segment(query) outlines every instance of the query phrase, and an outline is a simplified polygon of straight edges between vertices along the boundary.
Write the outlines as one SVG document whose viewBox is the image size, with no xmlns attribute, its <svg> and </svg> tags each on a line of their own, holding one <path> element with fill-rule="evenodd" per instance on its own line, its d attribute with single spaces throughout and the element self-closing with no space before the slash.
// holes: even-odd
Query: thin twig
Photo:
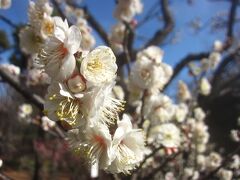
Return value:
<svg viewBox="0 0 240 180">
<path fill-rule="evenodd" d="M 147 12 L 145 17 L 141 20 L 138 22 L 137 27 L 138 28 L 144 24 L 150 19 L 158 14 L 160 12 L 155 12 L 155 11 L 159 6 L 158 7 L 158 2 L 157 2 L 153 4 L 151 8 L 149 8 L 148 12 Z"/>
<path fill-rule="evenodd" d="M 232 2 L 229 13 L 228 27 L 227 32 L 227 37 L 232 38 L 233 36 L 233 31 L 235 22 L 235 18 L 237 10 L 237 6 L 239 2 L 238 0 L 232 0 Z"/>
<path fill-rule="evenodd" d="M 60 7 L 57 1 L 55 0 L 51 0 L 52 2 L 52 3 L 56 9 L 60 16 L 63 20 L 68 18 L 66 16 L 65 14 Z M 68 22 L 70 25 L 73 23 L 69 22 L 69 19 Z"/>
<path fill-rule="evenodd" d="M 136 173 L 140 170 L 141 170 L 142 167 L 147 160 L 155 155 L 159 150 L 163 148 L 163 146 L 161 145 L 159 146 L 152 151 L 149 155 L 145 156 L 145 157 L 141 163 L 139 164 L 138 168 L 133 171 L 135 173 Z"/>
<path fill-rule="evenodd" d="M 140 120 L 138 126 L 140 128 L 142 128 L 144 121 L 145 117 L 144 119 L 144 111 L 145 97 L 147 93 L 147 90 L 144 90 L 143 93 L 141 101 L 142 103 L 141 109 L 141 113 Z"/>
<path fill-rule="evenodd" d="M 176 153 L 171 156 L 166 158 L 164 162 L 154 169 L 153 169 L 151 173 L 150 173 L 141 179 L 144 180 L 149 180 L 153 178 L 155 174 L 164 168 L 170 161 L 174 159 L 183 152 L 180 151 Z"/>
<path fill-rule="evenodd" d="M 202 58 L 206 58 L 210 55 L 209 54 L 208 52 L 201 52 L 203 53 L 191 54 L 187 55 L 186 57 L 179 61 L 179 62 L 174 68 L 173 74 L 167 84 L 164 86 L 163 91 L 169 86 L 174 79 L 182 70 L 187 65 L 191 62 L 194 61 L 198 61 L 202 59 Z"/>
<path fill-rule="evenodd" d="M 88 22 L 91 26 L 98 34 L 100 36 L 107 46 L 110 46 L 110 42 L 108 36 L 108 35 L 104 29 L 99 23 L 89 10 L 86 6 L 84 7 L 80 6 L 76 3 L 75 3 L 72 1 L 68 1 L 65 3 L 71 7 L 76 9 L 80 9 L 84 10 L 85 17 Z M 64 16 L 66 17 L 65 14 Z"/>
<path fill-rule="evenodd" d="M 129 29 L 127 25 L 125 25 L 125 30 L 124 34 L 123 47 L 124 52 L 126 59 L 125 57 L 128 72 L 128 76 L 130 73 L 130 67 L 131 57 L 130 57 L 128 45 L 129 41 L 129 33 L 130 33 Z"/>
<path fill-rule="evenodd" d="M 90 12 L 87 7 L 84 7 L 83 9 L 87 20 L 91 26 L 99 35 L 103 40 L 107 46 L 110 46 L 110 42 L 108 36 L 106 32 L 101 25 L 102 24 L 99 24 L 97 20 L 95 18 Z"/>
<path fill-rule="evenodd" d="M 4 22 L 10 26 L 15 29 L 18 27 L 17 25 L 7 18 L 1 15 L 0 14 L 0 19 Z"/>
<path fill-rule="evenodd" d="M 158 45 L 162 43 L 170 32 L 172 31 L 174 26 L 174 22 L 170 11 L 169 6 L 168 0 L 160 0 L 161 7 L 164 23 L 163 29 L 158 30 L 154 35 L 144 46 L 145 48 L 151 45 Z"/>
</svg>

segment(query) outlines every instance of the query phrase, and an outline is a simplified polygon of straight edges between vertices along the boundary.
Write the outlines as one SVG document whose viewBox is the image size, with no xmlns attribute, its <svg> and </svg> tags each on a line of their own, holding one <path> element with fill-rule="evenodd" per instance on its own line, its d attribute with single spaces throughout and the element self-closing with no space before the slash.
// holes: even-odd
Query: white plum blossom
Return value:
<svg viewBox="0 0 240 180">
<path fill-rule="evenodd" d="M 56 125 L 56 123 L 48 118 L 47 116 L 43 116 L 41 119 L 41 125 L 43 129 L 43 130 L 48 131 L 48 130 Z"/>
<path fill-rule="evenodd" d="M 13 0 L 0 0 L 0 9 L 7 9 L 11 7 L 12 1 Z"/>
<path fill-rule="evenodd" d="M 118 0 L 118 3 L 114 13 L 114 16 L 120 21 L 122 21 L 131 22 L 136 14 L 138 14 L 142 12 L 143 6 L 141 2 L 141 0 Z"/>
<path fill-rule="evenodd" d="M 80 71 L 83 76 L 86 80 L 89 85 L 92 86 L 98 86 L 102 84 L 103 83 L 107 83 L 111 82 L 115 79 L 117 70 L 116 58 L 111 49 L 105 46 L 99 46 L 88 54 L 87 55 L 83 60 L 82 58 Z"/>
<path fill-rule="evenodd" d="M 62 84 L 58 83 L 55 82 L 50 85 L 48 89 L 48 93 L 46 96 L 46 101 L 44 105 L 44 111 L 45 113 L 51 120 L 56 121 L 60 120 L 61 121 L 65 121 L 72 126 L 78 126 L 84 124 L 85 122 L 83 118 L 81 118 L 82 116 L 80 109 L 80 99 L 79 99 L 73 95 L 73 94 L 66 91 L 66 87 Z"/>
<path fill-rule="evenodd" d="M 29 7 L 28 12 L 29 20 L 30 24 L 34 30 L 36 34 L 40 34 L 39 33 L 41 30 L 42 21 L 44 18 L 44 16 L 50 16 L 52 14 L 53 10 L 53 9 L 48 2 L 48 0 L 37 0 L 36 2 L 32 1 L 29 2 Z"/>
<path fill-rule="evenodd" d="M 44 105 L 45 112 L 52 120 L 56 121 L 60 120 L 66 122 L 73 127 L 83 126 L 87 123 L 96 123 L 96 121 L 100 121 L 103 123 L 113 123 L 117 118 L 116 114 L 123 110 L 123 102 L 112 97 L 111 98 L 112 90 L 114 84 L 108 84 L 104 86 L 92 88 L 84 90 L 81 86 L 75 87 L 69 86 L 69 81 L 65 84 L 61 83 L 53 83 L 49 86 L 48 93 L 46 97 L 46 102 Z M 73 89 L 77 91 L 72 92 L 69 90 Z M 76 78 L 72 80 L 78 82 Z M 79 82 L 81 83 L 81 79 Z"/>
<path fill-rule="evenodd" d="M 196 162 L 200 170 L 204 170 L 206 165 L 206 157 L 204 155 L 200 154 L 199 154 L 196 159 Z"/>
<path fill-rule="evenodd" d="M 221 54 L 218 52 L 214 52 L 210 53 L 210 54 L 208 58 L 203 58 L 201 61 L 201 67 L 203 71 L 208 71 L 210 69 L 214 70 L 217 67 L 221 60 Z"/>
<path fill-rule="evenodd" d="M 120 100 L 124 100 L 125 95 L 124 92 L 123 88 L 121 86 L 117 85 L 116 84 L 113 88 L 113 97 L 115 97 L 115 98 Z"/>
<path fill-rule="evenodd" d="M 46 42 L 37 60 L 40 65 L 42 65 L 45 71 L 51 78 L 56 80 L 63 81 L 70 77 L 74 70 L 75 70 L 76 62 L 74 55 L 78 50 L 80 46 L 81 39 L 81 35 L 80 31 L 77 27 L 73 25 L 74 26 L 69 27 L 67 21 L 62 21 L 62 19 L 58 17 L 54 17 L 54 31 L 53 36 L 50 37 Z"/>
<path fill-rule="evenodd" d="M 172 72 L 168 65 L 162 63 L 158 65 L 154 64 L 151 60 L 147 59 L 141 59 L 143 60 L 138 60 L 134 63 L 130 76 L 130 83 L 131 83 L 135 84 L 138 88 L 143 89 L 162 89 L 163 87 L 168 81 L 172 73 Z"/>
<path fill-rule="evenodd" d="M 188 111 L 188 106 L 186 104 L 182 103 L 180 103 L 180 104 L 176 106 L 175 111 L 175 117 L 177 122 L 183 122 L 185 119 L 187 115 Z"/>
<path fill-rule="evenodd" d="M 175 176 L 174 176 L 173 172 L 168 172 L 166 173 L 164 178 L 166 179 L 164 180 L 176 180 Z"/>
<path fill-rule="evenodd" d="M 192 96 L 187 86 L 184 82 L 180 80 L 178 83 L 178 96 L 179 100 L 184 102 L 185 101 L 189 100 L 193 97 Z"/>
<path fill-rule="evenodd" d="M 122 120 L 118 122 L 118 127 L 115 132 L 113 138 L 113 149 L 115 156 L 115 157 L 108 169 L 111 173 L 118 173 L 122 172 L 129 175 L 129 171 L 135 168 L 138 163 L 143 159 L 145 146 L 144 148 L 145 141 L 145 137 L 143 131 L 140 129 L 133 129 L 130 117 L 125 114 L 124 114 Z"/>
<path fill-rule="evenodd" d="M 160 64 L 162 61 L 164 53 L 163 50 L 162 51 L 159 47 L 155 46 L 150 46 L 145 49 L 137 53 L 137 59 L 140 61 L 146 59 L 151 61 L 157 64 Z"/>
<path fill-rule="evenodd" d="M 216 168 L 221 165 L 222 160 L 221 156 L 217 153 L 215 152 L 211 152 L 209 156 L 207 157 L 206 162 L 206 167 L 210 169 L 209 170 Z"/>
<path fill-rule="evenodd" d="M 232 140 L 236 142 L 240 142 L 240 131 L 236 130 L 232 129 L 234 130 L 231 130 L 230 135 Z"/>
<path fill-rule="evenodd" d="M 230 168 L 237 169 L 239 169 L 240 167 L 240 159 L 239 155 L 235 154 L 232 158 L 232 161 L 230 163 Z"/>
<path fill-rule="evenodd" d="M 109 39 L 110 39 L 111 45 L 113 47 L 114 51 L 116 51 L 118 53 L 123 51 L 123 44 L 125 32 L 126 27 L 125 26 L 123 23 L 120 22 L 118 23 L 112 27 L 111 32 Z"/>
<path fill-rule="evenodd" d="M 33 110 L 32 106 L 30 105 L 32 104 L 23 104 L 19 107 L 19 111 L 18 114 L 20 118 L 24 118 L 28 117 L 32 114 Z"/>
<path fill-rule="evenodd" d="M 220 62 L 221 60 L 221 54 L 217 52 L 212 52 L 209 56 L 210 65 L 211 69 L 215 69 Z"/>
<path fill-rule="evenodd" d="M 79 152 L 80 154 L 84 155 L 89 158 L 90 162 L 91 165 L 98 166 L 99 169 L 106 169 L 111 163 L 113 159 L 112 142 L 112 138 L 110 133 L 108 127 L 103 124 L 99 123 L 95 124 L 87 127 L 83 129 L 84 128 L 73 129 L 68 132 L 67 141 L 70 146 L 75 152 Z"/>
<path fill-rule="evenodd" d="M 188 180 L 190 178 L 193 180 L 197 180 L 199 178 L 199 174 L 196 170 L 195 172 L 194 169 L 189 167 L 185 167 L 187 168 L 184 168 L 183 172 L 183 176 L 182 179 L 184 180 Z"/>
<path fill-rule="evenodd" d="M 76 26 L 80 29 L 82 36 L 82 40 L 80 46 L 83 50 L 89 50 L 94 47 L 95 43 L 96 43 L 94 38 L 92 34 L 91 35 L 92 30 L 91 29 L 88 25 L 86 20 L 82 18 L 78 18 L 78 22 L 77 20 Z"/>
<path fill-rule="evenodd" d="M 33 28 L 27 26 L 22 29 L 21 30 L 19 34 L 20 42 L 20 46 L 22 51 L 27 54 L 34 54 L 38 52 L 40 48 L 43 41 L 40 36 L 35 33 L 33 29 Z"/>
<path fill-rule="evenodd" d="M 201 153 L 205 151 L 206 149 L 206 145 L 208 142 L 209 138 L 208 127 L 207 127 L 202 121 L 198 122 L 193 123 L 191 127 L 193 135 L 192 139 L 197 143 L 193 145 L 196 150 L 196 151 Z"/>
<path fill-rule="evenodd" d="M 180 132 L 179 128 L 175 125 L 171 123 L 165 123 L 167 124 L 158 125 L 153 127 L 150 132 L 150 141 L 156 141 L 161 144 L 165 147 L 170 148 L 178 148 L 180 145 L 181 141 Z"/>
<path fill-rule="evenodd" d="M 213 178 L 218 178 L 224 180 L 229 180 L 239 176 L 240 160 L 238 153 L 231 157 L 231 162 L 221 156 L 225 151 L 213 152 L 214 146 L 209 142 L 210 136 L 209 128 L 205 122 L 207 115 L 212 113 L 207 108 L 198 102 L 198 96 L 210 96 L 212 88 L 210 82 L 213 72 L 221 61 L 222 55 L 226 55 L 224 44 L 220 41 L 215 41 L 212 51 L 206 58 L 200 59 L 201 61 L 188 64 L 190 72 L 197 84 L 189 89 L 186 83 L 180 80 L 178 84 L 177 94 L 165 95 L 164 91 L 174 73 L 173 68 L 163 61 L 164 52 L 160 47 L 153 45 L 137 48 L 133 42 L 134 50 L 127 45 L 125 49 L 125 40 L 129 39 L 127 30 L 131 29 L 134 33 L 138 28 L 135 16 L 142 12 L 143 6 L 141 0 L 117 0 L 114 15 L 118 21 L 112 28 L 107 40 L 111 47 L 103 46 L 94 47 L 96 43 L 89 22 L 94 28 L 96 24 L 85 8 L 77 7 L 69 1 L 58 0 L 54 2 L 55 8 L 59 7 L 66 16 L 65 20 L 58 16 L 53 16 L 53 9 L 48 0 L 29 1 L 28 18 L 28 24 L 19 30 L 20 50 L 27 55 L 27 70 L 21 74 L 19 67 L 12 65 L 0 65 L 0 68 L 25 83 L 34 90 L 34 86 L 42 87 L 43 92 L 48 85 L 48 89 L 44 103 L 44 116 L 34 116 L 38 111 L 29 104 L 20 104 L 18 113 L 19 119 L 31 122 L 52 134 L 58 133 L 65 138 L 68 146 L 76 155 L 86 159 L 91 172 L 91 177 L 95 178 L 102 175 L 99 170 L 103 170 L 114 175 L 113 178 L 122 178 L 116 174 L 122 173 L 126 175 L 133 173 L 132 179 L 146 179 L 151 176 L 149 179 L 200 179 L 206 175 L 215 173 Z M 126 49 L 129 49 L 130 61 L 129 72 L 125 74 L 125 66 L 127 62 L 123 62 L 122 55 L 128 56 Z M 231 129 L 230 137 L 236 142 L 240 141 L 239 130 Z M 8 8 L 11 4 L 11 0 L 0 0 L 0 8 Z M 124 66 L 120 69 L 121 77 L 117 75 L 118 63 Z M 128 115 L 123 113 L 125 102 Z M 62 133 L 58 125 L 66 131 Z M 156 10 L 154 6 L 150 15 Z M 191 93 L 190 89 L 197 91 Z M 155 169 L 160 170 L 154 174 Z M 118 54 L 118 60 L 114 53 Z M 169 156 L 175 152 L 175 156 Z M 97 25 L 96 33 L 99 30 Z M 240 124 L 240 117 L 237 123 Z M 213 171 L 217 168 L 218 172 Z"/>
<path fill-rule="evenodd" d="M 48 0 L 37 0 L 36 2 L 30 1 L 29 4 L 28 14 L 29 20 L 29 26 L 25 26 L 20 32 L 19 36 L 20 40 L 20 46 L 23 52 L 27 54 L 29 54 L 34 55 L 38 53 L 42 45 L 45 41 L 45 39 L 52 35 L 54 30 L 54 21 L 52 17 L 51 16 L 53 9 L 48 2 Z"/>
<path fill-rule="evenodd" d="M 86 84 L 85 79 L 80 75 L 82 74 L 75 73 L 77 74 L 73 74 L 66 82 L 67 85 L 69 89 L 72 93 L 77 94 L 83 92 L 86 88 Z"/>
<path fill-rule="evenodd" d="M 202 78 L 200 81 L 200 83 L 199 87 L 200 85 L 199 89 L 201 94 L 206 96 L 210 94 L 211 90 L 211 85 L 207 79 L 206 78 Z"/>
<path fill-rule="evenodd" d="M 234 173 L 230 170 L 228 170 L 226 169 L 222 168 L 218 171 L 217 176 L 218 176 L 220 180 L 232 180 L 233 174 Z"/>
<path fill-rule="evenodd" d="M 40 33 L 42 38 L 45 39 L 52 35 L 54 31 L 54 18 L 53 18 L 50 16 L 46 14 L 44 14 L 41 24 L 41 26 Z"/>
<path fill-rule="evenodd" d="M 214 42 L 213 48 L 215 50 L 213 51 L 220 52 L 223 50 L 223 44 L 220 40 L 217 40 L 215 41 Z"/>
<path fill-rule="evenodd" d="M 83 113 L 83 114 L 87 119 L 89 121 L 94 123 L 96 120 L 101 122 L 105 124 L 105 123 L 110 124 L 114 123 L 118 118 L 118 113 L 124 110 L 124 102 L 120 100 L 116 99 L 112 97 L 112 89 L 115 83 L 111 83 L 104 86 L 95 88 L 84 96 L 82 99 L 82 104 L 81 109 Z"/>
<path fill-rule="evenodd" d="M 146 89 L 150 88 L 156 84 L 158 81 L 160 79 L 158 78 L 163 76 L 163 72 L 158 69 L 157 67 L 152 65 L 151 61 L 147 60 L 144 60 L 140 61 L 136 61 L 133 66 L 132 69 L 130 76 L 130 83 L 134 82 L 133 83 L 139 88 L 142 89 Z"/>
<path fill-rule="evenodd" d="M 169 80 L 172 75 L 172 70 L 171 66 L 161 62 L 162 60 L 163 52 L 160 48 L 153 46 L 149 47 L 137 53 L 137 61 L 133 64 L 130 75 L 129 79 L 131 83 L 140 89 L 145 90 L 143 89 L 148 89 L 152 91 L 161 90 L 164 86 Z"/>
<path fill-rule="evenodd" d="M 94 126 L 90 126 L 86 131 L 86 142 L 89 147 L 89 150 L 88 155 L 92 163 L 92 164 L 97 163 L 98 163 L 98 167 L 101 169 L 105 169 L 111 164 L 113 156 L 112 145 L 112 140 L 108 127 L 102 124 L 95 124 Z"/>
<path fill-rule="evenodd" d="M 17 76 L 21 75 L 20 74 L 20 68 L 19 67 L 12 64 L 0 64 L 0 69 L 1 69 L 12 75 Z"/>
<path fill-rule="evenodd" d="M 167 122 L 171 120 L 172 120 L 173 116 L 174 116 L 176 107 L 175 106 L 172 101 L 169 97 L 163 94 L 160 94 L 156 95 L 152 95 L 148 97 L 147 98 L 144 105 L 144 115 L 152 121 L 152 123 Z"/>
<path fill-rule="evenodd" d="M 205 119 L 206 115 L 202 108 L 198 107 L 197 106 L 194 110 L 194 117 L 199 121 L 203 121 Z"/>
<path fill-rule="evenodd" d="M 31 85 L 35 85 L 46 84 L 50 82 L 50 78 L 49 77 L 46 73 L 39 69 L 33 68 L 34 69 L 30 69 L 28 72 L 28 84 Z"/>
</svg>

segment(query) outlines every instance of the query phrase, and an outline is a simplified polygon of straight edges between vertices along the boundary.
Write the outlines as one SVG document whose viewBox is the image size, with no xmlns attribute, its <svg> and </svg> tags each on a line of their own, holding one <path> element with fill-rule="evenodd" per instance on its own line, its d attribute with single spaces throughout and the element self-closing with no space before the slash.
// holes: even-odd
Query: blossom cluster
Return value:
<svg viewBox="0 0 240 180">
<path fill-rule="evenodd" d="M 112 28 L 109 38 L 111 43 L 112 48 L 118 53 L 123 51 L 123 46 L 126 28 L 127 28 L 125 23 L 129 23 L 129 25 L 133 28 L 136 26 L 137 22 L 134 18 L 136 15 L 141 13 L 143 8 L 143 3 L 142 5 L 141 0 L 118 0 L 116 8 L 114 12 L 114 16 L 118 21 Z"/>
<path fill-rule="evenodd" d="M 92 50 L 88 51 L 93 45 L 87 38 L 89 36 L 85 19 L 79 19 L 76 25 L 69 26 L 67 20 L 63 20 L 59 17 L 51 17 L 52 9 L 46 0 L 40 0 L 35 3 L 30 1 L 29 16 L 30 26 L 24 28 L 20 33 L 21 45 L 24 52 L 31 54 L 34 58 L 34 64 L 41 71 L 47 74 L 50 79 L 48 90 L 45 100 L 44 108 L 44 112 L 52 121 L 59 122 L 62 126 L 68 130 L 67 135 L 67 140 L 73 151 L 78 152 L 88 159 L 92 168 L 105 170 L 112 173 L 128 173 L 136 167 L 139 162 L 143 159 L 143 151 L 145 147 L 145 137 L 142 129 L 134 129 L 131 122 L 131 118 L 125 113 L 120 121 L 118 113 L 124 111 L 124 101 L 114 97 L 113 88 L 117 91 L 116 80 L 116 74 L 117 70 L 116 57 L 110 48 L 105 46 L 99 46 Z M 34 37 L 33 42 L 29 42 L 29 30 Z M 29 45 L 36 48 L 30 50 Z"/>
<path fill-rule="evenodd" d="M 161 163 L 166 164 L 163 171 L 156 172 L 155 179 L 197 179 L 218 169 L 215 177 L 226 180 L 239 176 L 240 158 L 237 153 L 232 156 L 232 161 L 225 165 L 221 152 L 216 152 L 210 144 L 210 134 L 206 121 L 208 117 L 208 110 L 198 104 L 198 98 L 206 98 L 210 96 L 213 90 L 211 86 L 211 72 L 217 68 L 221 60 L 222 52 L 224 48 L 221 41 L 216 41 L 211 52 L 197 63 L 188 63 L 189 74 L 194 77 L 195 84 L 186 83 L 182 80 L 178 80 L 175 97 L 169 95 L 164 91 L 174 73 L 173 68 L 164 61 L 164 52 L 160 47 L 152 45 L 134 52 L 128 65 L 129 74 L 125 74 L 119 78 L 117 74 L 118 68 L 115 53 L 119 54 L 125 51 L 124 46 L 129 28 L 133 30 L 137 24 L 135 16 L 142 12 L 143 6 L 140 0 L 118 0 L 114 14 L 118 22 L 113 27 L 109 39 L 111 48 L 106 46 L 95 46 L 95 40 L 83 9 L 68 5 L 69 1 L 57 1 L 64 4 L 64 8 L 60 7 L 66 15 L 66 19 L 53 15 L 53 8 L 47 0 L 38 0 L 29 2 L 29 23 L 21 29 L 19 34 L 21 51 L 28 55 L 28 72 L 21 72 L 19 67 L 12 65 L 0 65 L 1 69 L 10 74 L 19 78 L 23 74 L 27 75 L 26 84 L 30 86 L 48 86 L 44 104 L 44 116 L 34 117 L 35 110 L 34 106 L 24 103 L 19 106 L 18 115 L 20 122 L 31 123 L 38 125 L 45 131 L 49 131 L 60 126 L 64 132 L 65 139 L 69 147 L 76 156 L 80 156 L 86 159 L 91 169 L 91 177 L 97 177 L 99 169 L 113 174 L 122 173 L 126 175 L 138 172 L 138 164 L 141 171 L 136 177 L 144 177 Z M 232 129 L 229 135 L 235 143 L 240 143 L 240 130 Z M 12 2 L 6 0 L 1 2 L 1 8 L 6 8 L 5 2 Z M 164 163 L 172 155 L 176 155 L 174 160 Z"/>
</svg>

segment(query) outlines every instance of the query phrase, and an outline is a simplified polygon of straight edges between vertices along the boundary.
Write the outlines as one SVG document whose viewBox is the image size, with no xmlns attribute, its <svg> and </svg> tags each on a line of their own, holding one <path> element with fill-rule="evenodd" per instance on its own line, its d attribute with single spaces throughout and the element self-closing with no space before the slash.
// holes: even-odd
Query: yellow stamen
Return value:
<svg viewBox="0 0 240 180">
<path fill-rule="evenodd" d="M 94 60 L 88 63 L 87 65 L 87 69 L 92 72 L 95 72 L 100 70 L 104 67 L 103 66 L 99 59 L 94 59 Z"/>
</svg>

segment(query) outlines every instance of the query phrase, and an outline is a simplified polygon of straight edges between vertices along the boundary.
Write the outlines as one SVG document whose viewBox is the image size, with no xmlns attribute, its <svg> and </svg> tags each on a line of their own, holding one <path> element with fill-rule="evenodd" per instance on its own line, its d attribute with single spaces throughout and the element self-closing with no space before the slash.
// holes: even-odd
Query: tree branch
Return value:
<svg viewBox="0 0 240 180">
<path fill-rule="evenodd" d="M 17 28 L 17 25 L 12 22 L 12 21 L 5 17 L 1 15 L 0 14 L 0 19 L 7 24 L 13 28 Z"/>
<path fill-rule="evenodd" d="M 152 151 L 149 155 L 145 156 L 145 157 L 141 163 L 140 163 L 138 168 L 135 170 L 134 169 L 134 173 L 137 173 L 142 167 L 147 160 L 155 155 L 159 150 L 163 148 L 163 146 L 161 145 L 159 146 Z"/>
<path fill-rule="evenodd" d="M 237 10 L 238 0 L 232 0 L 232 2 L 229 13 L 228 28 L 227 32 L 227 36 L 228 38 L 232 38 L 233 37 L 233 33 L 235 20 L 236 12 Z"/>
<path fill-rule="evenodd" d="M 4 70 L 0 68 L 0 75 L 5 82 L 6 82 L 19 92 L 24 97 L 29 101 L 32 103 L 41 110 L 43 110 L 43 108 L 44 100 L 39 96 L 30 92 L 18 82 L 10 75 L 4 71 Z"/>
<path fill-rule="evenodd" d="M 166 158 L 164 162 L 157 167 L 153 169 L 151 173 L 150 173 L 141 179 L 145 180 L 148 180 L 153 179 L 154 175 L 167 165 L 168 163 L 169 162 L 174 159 L 180 154 L 181 154 L 181 151 L 178 152 L 171 156 Z"/>
<path fill-rule="evenodd" d="M 208 52 L 201 52 L 203 53 L 194 54 L 190 54 L 186 56 L 186 57 L 179 61 L 179 62 L 174 68 L 173 74 L 167 84 L 164 86 L 163 91 L 167 88 L 177 75 L 181 72 L 183 68 L 191 62 L 194 61 L 201 60 L 202 58 L 206 58 L 210 55 L 209 54 Z"/>
<path fill-rule="evenodd" d="M 158 45 L 162 43 L 170 32 L 173 30 L 174 26 L 174 22 L 170 11 L 168 5 L 168 0 L 160 0 L 160 1 L 162 12 L 164 22 L 164 26 L 163 29 L 158 30 L 150 40 L 146 43 L 145 48 L 151 45 Z"/>
<path fill-rule="evenodd" d="M 87 20 L 92 27 L 99 35 L 103 40 L 107 46 L 110 46 L 110 42 L 107 34 L 103 28 L 97 21 L 90 12 L 87 7 L 84 7 L 83 9 Z"/>
<path fill-rule="evenodd" d="M 57 1 L 56 0 L 52 0 L 52 3 L 56 9 L 60 16 L 63 20 L 68 18 L 66 16 L 65 14 L 60 7 Z M 68 22 L 71 26 L 72 23 L 68 21 Z"/>
<path fill-rule="evenodd" d="M 83 9 L 84 11 L 85 17 L 86 19 L 94 30 L 96 31 L 103 40 L 107 46 L 110 46 L 110 44 L 107 33 L 105 31 L 101 25 L 102 24 L 99 24 L 90 12 L 87 7 L 82 7 L 75 3 L 71 1 L 68 1 L 67 4 L 73 8 Z M 61 17 L 61 18 L 66 19 L 68 19 L 67 18 L 65 14 L 61 9 L 57 1 L 56 0 L 52 0 L 53 5 L 54 5 L 58 12 Z M 74 23 L 70 22 L 69 22 L 70 25 Z"/>
</svg>

